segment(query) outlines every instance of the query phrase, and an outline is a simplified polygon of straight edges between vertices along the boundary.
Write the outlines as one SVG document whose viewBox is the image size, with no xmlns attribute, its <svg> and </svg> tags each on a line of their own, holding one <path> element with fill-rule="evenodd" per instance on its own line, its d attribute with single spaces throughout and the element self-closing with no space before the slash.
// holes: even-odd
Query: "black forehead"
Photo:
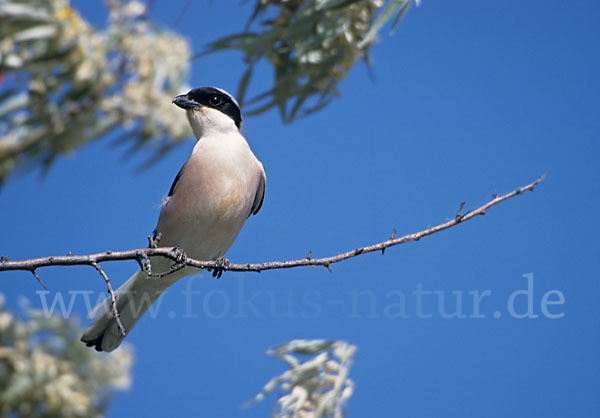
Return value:
<svg viewBox="0 0 600 418">
<path fill-rule="evenodd" d="M 239 107 L 230 95 L 218 89 L 210 87 L 205 87 L 201 88 L 196 88 L 187 93 L 188 98 L 204 106 L 214 108 L 229 116 L 235 123 L 239 129 L 243 118 L 242 117 Z M 210 103 L 210 99 L 215 96 L 221 97 L 221 104 L 215 106 Z"/>
</svg>

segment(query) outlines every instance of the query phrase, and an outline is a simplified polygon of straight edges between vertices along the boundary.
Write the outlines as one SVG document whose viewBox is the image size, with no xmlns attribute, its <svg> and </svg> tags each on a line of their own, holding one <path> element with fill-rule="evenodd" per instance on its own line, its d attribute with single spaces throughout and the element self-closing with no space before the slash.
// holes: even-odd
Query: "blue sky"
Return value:
<svg viewBox="0 0 600 418">
<path fill-rule="evenodd" d="M 351 374 L 357 389 L 349 404 L 348 417 L 591 416 L 598 409 L 600 322 L 598 313 L 599 273 L 598 171 L 600 110 L 598 1 L 560 2 L 510 0 L 502 2 L 425 2 L 410 10 L 392 38 L 384 34 L 372 52 L 374 81 L 363 64 L 355 67 L 340 87 L 341 97 L 320 113 L 286 126 L 274 112 L 246 119 L 247 138 L 266 169 L 268 180 L 265 202 L 259 215 L 251 218 L 227 255 L 233 262 L 254 262 L 333 254 L 386 239 L 394 228 L 402 235 L 450 219 L 463 199 L 469 209 L 483 203 L 494 193 L 504 193 L 549 173 L 537 190 L 495 207 L 485 216 L 423 240 L 334 265 L 332 274 L 322 267 L 250 274 L 226 273 L 219 282 L 207 276 L 182 281 L 168 290 L 155 318 L 144 318 L 127 339 L 135 351 L 134 385 L 130 391 L 117 393 L 108 413 L 112 417 L 141 416 L 268 417 L 274 398 L 243 411 L 238 406 L 254 396 L 268 379 L 283 370 L 283 365 L 263 355 L 268 347 L 296 338 L 342 339 L 359 346 Z M 194 144 L 188 141 L 147 172 L 134 170 L 143 157 L 127 161 L 105 141 L 98 141 L 59 161 L 42 181 L 36 173 L 13 179 L 0 192 L 0 205 L 3 222 L 0 251 L 14 259 L 51 255 L 143 247 L 157 220 L 159 203 Z M 194 2 L 176 28 L 199 49 L 210 40 L 240 30 L 249 12 L 235 2 Z M 191 86 L 217 85 L 233 92 L 244 68 L 238 54 L 214 55 L 194 62 Z M 51 293 L 81 290 L 104 292 L 104 283 L 92 268 L 78 267 L 39 270 Z M 39 285 L 25 272 L 1 273 L 1 290 L 12 304 L 22 295 L 40 307 Z M 158 1 L 152 15 L 162 23 L 173 23 L 185 0 Z M 126 279 L 136 267 L 135 263 L 113 263 L 105 266 L 115 285 Z M 84 16 L 102 26 L 97 3 L 78 1 Z M 445 318 L 440 311 L 440 298 L 447 312 L 455 312 L 458 293 L 464 318 Z M 514 297 L 514 313 L 508 303 L 514 292 L 526 289 L 532 280 L 531 307 L 523 294 Z M 478 318 L 473 318 L 473 296 L 485 293 Z M 394 309 L 401 293 L 406 298 L 405 316 Z M 417 289 L 424 292 L 422 312 L 417 310 Z M 191 306 L 182 291 L 195 289 Z M 252 88 L 262 90 L 269 81 L 266 77 Z M 531 308 L 535 318 L 516 318 Z M 78 301 L 74 310 L 83 315 L 86 306 Z M 545 300 L 565 302 L 541 307 Z"/>
</svg>

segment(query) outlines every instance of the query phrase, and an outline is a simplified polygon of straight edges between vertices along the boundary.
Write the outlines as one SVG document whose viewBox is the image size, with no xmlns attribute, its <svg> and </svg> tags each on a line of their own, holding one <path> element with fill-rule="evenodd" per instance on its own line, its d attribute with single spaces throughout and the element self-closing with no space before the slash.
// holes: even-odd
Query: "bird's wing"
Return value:
<svg viewBox="0 0 600 418">
<path fill-rule="evenodd" d="M 249 215 L 256 215 L 259 211 L 263 203 L 265 193 L 266 183 L 266 175 L 263 168 L 262 174 L 255 196 L 251 211 Z"/>
<path fill-rule="evenodd" d="M 187 164 L 187 161 L 185 162 L 177 174 L 172 184 L 168 193 L 168 197 L 172 196 L 175 190 L 177 184 L 181 177 L 183 171 Z"/>
</svg>

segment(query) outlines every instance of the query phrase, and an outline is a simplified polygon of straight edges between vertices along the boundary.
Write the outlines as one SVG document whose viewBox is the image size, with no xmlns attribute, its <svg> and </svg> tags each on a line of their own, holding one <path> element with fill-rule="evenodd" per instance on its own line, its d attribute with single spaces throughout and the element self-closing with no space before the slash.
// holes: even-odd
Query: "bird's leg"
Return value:
<svg viewBox="0 0 600 418">
<path fill-rule="evenodd" d="M 223 272 L 229 267 L 230 263 L 230 262 L 227 258 L 223 257 L 220 257 L 215 260 L 215 262 L 217 266 L 213 269 L 212 270 L 212 276 L 217 278 L 218 279 L 222 276 Z M 208 270 L 211 271 L 211 269 Z"/>
</svg>

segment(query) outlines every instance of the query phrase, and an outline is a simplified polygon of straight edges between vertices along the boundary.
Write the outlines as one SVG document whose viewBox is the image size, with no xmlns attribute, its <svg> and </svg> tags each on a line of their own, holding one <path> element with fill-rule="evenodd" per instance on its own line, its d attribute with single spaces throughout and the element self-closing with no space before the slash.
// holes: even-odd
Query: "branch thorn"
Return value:
<svg viewBox="0 0 600 418">
<path fill-rule="evenodd" d="M 388 240 L 388 241 L 392 241 L 394 239 L 397 232 L 395 228 L 394 228 L 390 237 Z M 382 255 L 384 255 L 386 247 L 383 247 L 381 250 Z"/>
<path fill-rule="evenodd" d="M 160 241 L 162 237 L 162 233 L 160 232 L 154 234 L 154 237 L 150 236 L 147 237 L 149 245 L 147 246 L 150 248 L 158 248 L 159 241 Z"/>
<path fill-rule="evenodd" d="M 455 221 L 458 222 L 460 222 L 462 217 L 462 211 L 466 203 L 465 201 L 462 201 L 459 206 L 456 213 L 455 217 Z"/>
<path fill-rule="evenodd" d="M 49 290 L 48 289 L 35 270 L 34 268 L 33 270 L 31 270 L 32 273 L 37 280 L 45 290 Z"/>
</svg>

